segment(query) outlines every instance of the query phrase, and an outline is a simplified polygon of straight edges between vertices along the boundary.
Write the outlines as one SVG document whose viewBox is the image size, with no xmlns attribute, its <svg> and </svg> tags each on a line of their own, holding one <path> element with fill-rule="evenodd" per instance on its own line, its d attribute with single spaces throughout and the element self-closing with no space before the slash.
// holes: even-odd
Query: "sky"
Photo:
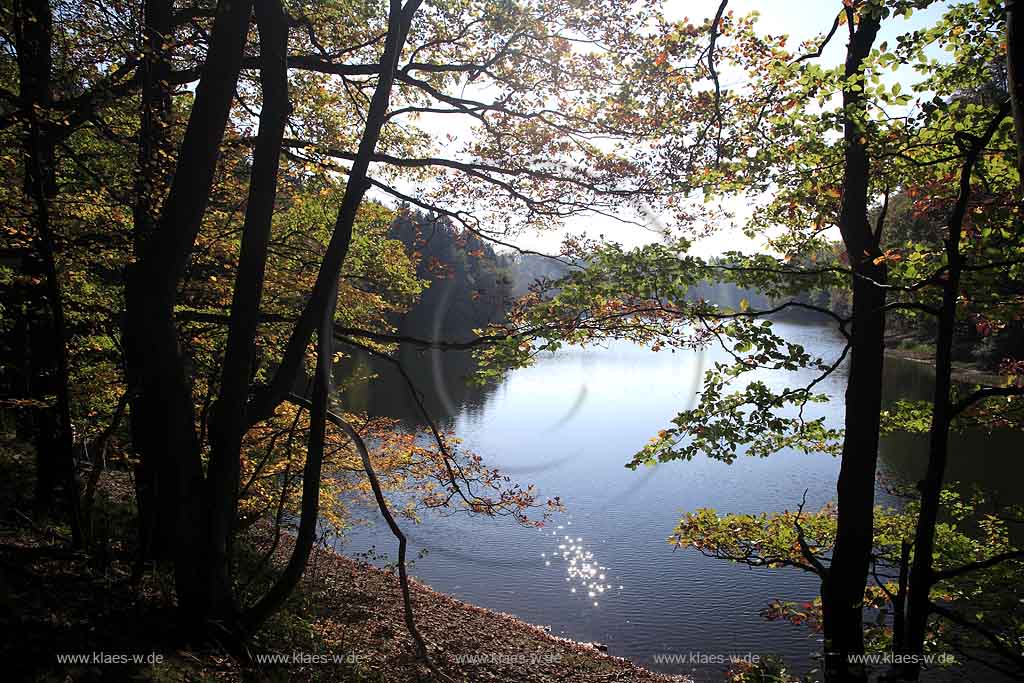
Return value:
<svg viewBox="0 0 1024 683">
<path fill-rule="evenodd" d="M 837 11 L 841 8 L 841 0 L 731 0 L 727 8 L 741 15 L 756 11 L 760 13 L 758 24 L 759 30 L 774 35 L 788 34 L 791 38 L 789 45 L 795 45 L 828 31 L 831 27 Z M 656 234 L 597 215 L 570 221 L 563 230 L 521 235 L 515 241 L 521 248 L 556 254 L 564 233 L 583 234 L 595 238 L 600 235 L 629 247 L 649 242 L 656 238 Z M 752 252 L 760 250 L 759 244 L 745 237 L 738 226 L 721 226 L 714 235 L 696 242 L 691 249 L 695 254 L 706 257 L 732 250 Z M 885 23 L 875 44 L 887 41 L 893 42 L 897 35 L 934 23 L 950 3 L 942 2 L 914 14 L 908 21 L 901 18 Z M 706 17 L 713 17 L 719 5 L 718 0 L 669 0 L 665 6 L 669 19 L 688 18 L 697 25 Z M 817 62 L 826 69 L 841 64 L 845 58 L 846 34 L 842 32 L 836 35 Z M 741 218 L 749 211 L 740 203 L 733 201 L 725 207 Z"/>
<path fill-rule="evenodd" d="M 784 34 L 790 36 L 789 45 L 794 46 L 830 31 L 837 12 L 842 8 L 842 0 L 730 0 L 727 8 L 740 16 L 755 11 L 759 12 L 758 31 L 776 36 Z M 625 224 L 610 217 L 594 215 L 577 217 L 566 222 L 562 228 L 510 236 L 508 241 L 523 249 L 556 255 L 566 234 L 608 239 L 632 247 L 658 239 L 658 229 L 645 230 L 632 224 Z M 744 236 L 739 226 L 751 210 L 739 199 L 726 200 L 723 207 L 736 216 L 735 225 L 718 225 L 713 235 L 693 243 L 692 252 L 705 257 L 736 250 L 750 252 L 763 250 L 760 243 Z M 897 35 L 932 24 L 939 18 L 950 2 L 943 0 L 924 10 L 915 12 L 908 21 L 901 17 L 885 21 L 875 44 L 887 41 L 894 43 Z M 688 19 L 698 25 L 715 14 L 720 0 L 666 0 L 665 11 L 670 20 Z M 451 133 L 458 140 L 472 135 L 467 123 L 452 124 L 455 117 L 438 115 L 433 122 L 428 115 L 416 120 L 416 126 L 430 133 L 438 140 Z M 844 61 L 847 38 L 846 30 L 840 30 L 816 62 L 825 69 L 837 66 Z M 659 229 L 668 223 L 656 215 L 636 216 L 631 214 L 625 217 L 631 220 L 641 220 Z M 485 102 L 491 98 L 486 91 L 472 92 L 465 93 Z M 392 198 L 371 191 L 370 196 L 393 204 Z M 416 195 L 415 187 L 400 188 Z M 723 77 L 723 86 L 728 86 L 727 77 Z M 932 56 L 941 57 L 936 49 Z M 900 78 L 896 76 L 882 81 Z"/>
</svg>

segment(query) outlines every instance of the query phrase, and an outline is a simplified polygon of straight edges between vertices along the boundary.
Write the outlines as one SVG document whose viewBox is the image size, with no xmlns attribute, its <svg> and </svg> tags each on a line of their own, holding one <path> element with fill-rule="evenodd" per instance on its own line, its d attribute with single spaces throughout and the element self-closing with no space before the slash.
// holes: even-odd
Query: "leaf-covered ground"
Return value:
<svg viewBox="0 0 1024 683">
<path fill-rule="evenodd" d="M 413 581 L 413 601 L 420 630 L 431 649 L 434 663 L 443 673 L 458 681 L 507 681 L 522 682 L 563 681 L 567 683 L 610 682 L 653 682 L 684 681 L 689 679 L 653 674 L 623 659 L 603 655 L 592 646 L 552 636 L 542 629 L 509 616 L 473 606 Z M 370 654 L 362 668 L 370 672 L 380 672 L 386 681 L 415 681 L 428 672 L 411 658 L 412 642 L 404 624 L 399 580 L 393 574 L 333 553 L 321 552 L 309 576 L 308 589 L 316 592 L 314 630 L 335 651 Z M 467 658 L 486 658 L 487 662 L 465 663 Z"/>
<path fill-rule="evenodd" d="M 138 585 L 131 582 L 132 552 L 119 536 L 132 522 L 124 515 L 131 497 L 131 485 L 125 476 L 104 476 L 103 514 L 96 519 L 105 540 L 89 553 L 71 553 L 61 530 L 33 525 L 25 512 L 24 491 L 12 493 L 6 467 L 0 522 L 0 631 L 6 635 L 0 642 L 0 679 L 16 681 L 229 680 L 279 681 L 294 680 L 384 681 L 388 683 L 436 680 L 412 655 L 411 639 L 404 625 L 399 582 L 394 574 L 322 549 L 315 553 L 300 590 L 251 645 L 251 661 L 245 664 L 214 647 L 190 647 L 174 632 L 170 576 L 150 572 Z M 429 644 L 434 663 L 450 681 L 481 681 L 595 683 L 600 682 L 663 683 L 688 680 L 651 673 L 625 660 L 603 655 L 593 647 L 556 637 L 512 617 L 469 605 L 414 582 L 414 602 L 420 630 Z M 257 559 L 267 540 L 265 531 L 250 534 L 243 562 Z M 105 656 L 108 661 L 61 663 L 57 655 Z M 126 655 L 160 659 L 159 663 L 110 663 L 110 658 Z M 287 537 L 279 546 L 269 565 L 280 567 L 291 549 Z M 287 657 L 288 663 L 266 663 L 266 656 Z M 456 661 L 476 657 L 476 664 Z"/>
</svg>

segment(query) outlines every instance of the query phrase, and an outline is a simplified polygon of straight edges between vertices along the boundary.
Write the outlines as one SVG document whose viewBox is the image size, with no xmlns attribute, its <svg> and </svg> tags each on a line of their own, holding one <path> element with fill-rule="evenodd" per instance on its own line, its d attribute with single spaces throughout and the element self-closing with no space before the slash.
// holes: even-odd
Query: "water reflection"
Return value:
<svg viewBox="0 0 1024 683">
<path fill-rule="evenodd" d="M 563 563 L 570 594 L 585 595 L 587 599 L 592 601 L 593 607 L 599 607 L 599 600 L 606 592 L 616 590 L 609 578 L 610 568 L 598 563 L 593 553 L 584 542 L 582 537 L 562 534 L 567 527 L 559 524 L 555 530 L 550 532 L 555 538 L 554 552 L 541 552 L 545 567 L 551 567 L 553 561 Z M 617 590 L 623 590 L 624 586 L 620 584 Z M 571 527 L 571 521 L 566 524 Z"/>
<path fill-rule="evenodd" d="M 949 483 L 958 482 L 962 485 L 979 486 L 1000 503 L 1007 505 L 1024 503 L 1024 494 L 1017 484 L 1024 475 L 1024 462 L 1020 458 L 1022 434 L 1008 430 L 998 430 L 991 433 L 976 429 L 951 434 L 950 450 L 945 479 Z M 913 486 L 924 477 L 928 459 L 928 434 L 897 433 L 885 436 L 880 442 L 879 459 L 880 473 L 889 480 Z M 920 362 L 896 358 L 887 358 L 885 367 L 884 404 L 888 409 L 898 400 L 931 401 L 934 388 L 934 373 L 931 367 Z"/>
<path fill-rule="evenodd" d="M 455 415 L 464 415 L 469 418 L 482 414 L 490 397 L 499 389 L 500 383 L 490 382 L 482 385 L 468 381 L 478 367 L 470 352 L 425 350 L 411 345 L 402 345 L 395 357 L 399 361 L 420 394 L 428 414 L 442 426 L 449 426 Z M 416 430 L 423 426 L 423 419 L 419 408 L 406 382 L 395 365 L 359 349 L 349 349 L 351 356 L 335 367 L 335 382 L 342 388 L 341 396 L 347 410 L 398 419 L 405 429 Z M 375 377 L 373 382 L 364 381 L 369 376 Z"/>
<path fill-rule="evenodd" d="M 656 664 L 653 657 L 663 652 L 755 652 L 784 656 L 797 671 L 810 667 L 809 653 L 821 650 L 813 634 L 801 628 L 764 622 L 757 612 L 771 599 L 802 601 L 813 598 L 820 588 L 815 577 L 790 570 L 753 570 L 674 549 L 666 542 L 682 511 L 711 506 L 720 512 L 756 513 L 794 509 L 807 488 L 809 510 L 834 499 L 839 460 L 828 456 L 785 451 L 766 459 L 740 457 L 731 466 L 702 457 L 629 472 L 623 465 L 648 439 L 693 402 L 703 368 L 720 359 L 712 349 L 705 357 L 695 353 L 657 353 L 625 344 L 594 350 L 566 349 L 496 383 L 480 386 L 464 381 L 474 368 L 469 353 L 448 353 L 437 358 L 414 349 L 402 349 L 399 356 L 422 391 L 431 416 L 465 440 L 464 445 L 522 483 L 535 483 L 540 497 L 559 495 L 569 511 L 542 530 L 519 527 L 507 520 L 427 516 L 407 530 L 413 552 L 426 547 L 431 553 L 413 568 L 419 579 L 469 602 L 515 615 L 573 639 L 607 643 L 611 652 L 663 671 L 692 673 L 692 667 Z M 947 479 L 981 483 L 1006 502 L 1018 501 L 1020 434 L 962 435 L 953 440 Z M 364 355 L 338 372 L 343 379 L 374 371 L 380 378 L 369 387 L 351 383 L 345 394 L 348 408 L 396 418 L 409 430 L 423 424 L 402 377 L 389 366 Z M 927 442 L 918 436 L 896 435 L 882 439 L 879 467 L 885 475 L 904 483 L 917 482 L 924 470 Z M 886 364 L 886 401 L 931 398 L 931 369 L 892 358 Z M 836 358 L 844 342 L 831 328 L 778 323 L 776 330 L 827 360 Z M 834 400 L 811 407 L 832 426 L 842 426 L 846 367 L 818 386 Z M 355 554 L 372 545 L 388 548 L 394 543 L 382 525 L 353 530 L 344 549 Z M 774 376 L 772 384 L 807 382 L 813 374 Z M 721 680 L 721 670 L 700 670 L 696 680 Z M 446 394 L 433 390 L 439 372 Z"/>
</svg>

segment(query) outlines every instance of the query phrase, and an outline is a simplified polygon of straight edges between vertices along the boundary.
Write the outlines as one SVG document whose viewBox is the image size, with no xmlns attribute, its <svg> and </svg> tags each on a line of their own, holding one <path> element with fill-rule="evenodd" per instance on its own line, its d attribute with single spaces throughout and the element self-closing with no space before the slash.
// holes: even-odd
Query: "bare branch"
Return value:
<svg viewBox="0 0 1024 683">
<path fill-rule="evenodd" d="M 715 116 L 717 123 L 718 133 L 716 151 L 716 156 L 720 158 L 721 139 L 723 122 L 721 108 L 721 85 L 715 62 L 716 43 L 719 36 L 723 16 L 729 0 L 721 0 L 715 16 L 711 23 L 708 53 L 707 59 L 709 72 L 715 88 Z"/>
<path fill-rule="evenodd" d="M 1013 551 L 999 554 L 985 560 L 974 562 L 957 567 L 940 571 L 934 572 L 932 576 L 934 582 L 950 579 L 971 572 L 992 567 L 1006 561 L 1024 559 L 1024 551 Z"/>
<path fill-rule="evenodd" d="M 803 496 L 796 515 L 794 519 L 794 525 L 797 531 L 797 538 L 803 556 L 820 576 L 825 577 L 828 575 L 828 570 L 810 548 L 806 540 L 804 531 L 799 521 L 806 503 L 806 498 L 808 489 L 805 489 Z"/>
<path fill-rule="evenodd" d="M 932 602 L 927 605 L 930 611 L 962 627 L 977 633 L 990 643 L 997 652 L 1020 667 L 1024 668 L 1024 656 L 1007 646 L 999 636 L 981 624 L 969 620 L 953 610 Z"/>
<path fill-rule="evenodd" d="M 983 387 L 973 392 L 963 399 L 957 402 L 952 408 L 950 418 L 957 415 L 979 401 L 993 397 L 1011 397 L 1024 395 L 1024 387 L 1017 386 L 999 387 Z"/>
</svg>

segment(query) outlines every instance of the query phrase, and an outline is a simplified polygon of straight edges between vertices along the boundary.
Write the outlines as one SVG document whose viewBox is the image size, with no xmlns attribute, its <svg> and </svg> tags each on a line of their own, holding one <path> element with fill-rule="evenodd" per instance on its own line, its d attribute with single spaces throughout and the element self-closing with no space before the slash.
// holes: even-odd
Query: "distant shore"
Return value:
<svg viewBox="0 0 1024 683">
<path fill-rule="evenodd" d="M 1003 384 L 1004 378 L 993 372 L 978 369 L 973 364 L 964 362 L 954 361 L 952 371 L 952 377 L 954 381 L 965 384 L 975 384 L 998 385 Z M 934 369 L 935 364 L 934 351 L 917 348 L 901 348 L 898 344 L 903 341 L 906 337 L 893 337 L 886 339 L 885 353 L 887 357 L 901 359 L 922 364 Z"/>
</svg>

